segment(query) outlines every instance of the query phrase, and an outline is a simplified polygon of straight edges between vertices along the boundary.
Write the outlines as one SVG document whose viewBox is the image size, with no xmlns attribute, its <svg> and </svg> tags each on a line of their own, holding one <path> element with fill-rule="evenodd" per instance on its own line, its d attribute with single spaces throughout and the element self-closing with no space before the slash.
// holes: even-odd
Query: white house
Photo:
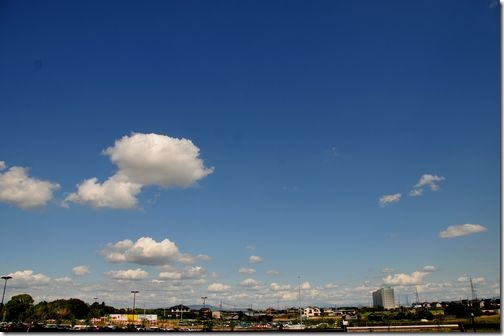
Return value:
<svg viewBox="0 0 504 336">
<path fill-rule="evenodd" d="M 305 308 L 304 307 L 303 314 L 304 316 L 309 318 L 310 317 L 317 317 L 321 315 L 321 312 L 319 308 L 317 307 L 310 306 Z"/>
</svg>

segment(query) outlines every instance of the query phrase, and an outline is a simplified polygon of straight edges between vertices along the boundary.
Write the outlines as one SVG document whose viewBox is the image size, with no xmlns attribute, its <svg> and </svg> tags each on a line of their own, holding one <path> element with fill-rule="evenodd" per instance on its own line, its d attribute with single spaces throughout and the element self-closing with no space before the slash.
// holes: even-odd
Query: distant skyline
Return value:
<svg viewBox="0 0 504 336">
<path fill-rule="evenodd" d="M 299 285 L 302 304 L 372 304 L 372 291 L 391 285 L 399 302 L 414 301 L 416 288 L 422 300 L 441 301 L 471 298 L 470 277 L 480 297 L 500 296 L 501 127 L 500 96 L 500 4 L 496 1 L 445 0 L 441 1 L 198 1 L 27 1 L 0 2 L 0 220 L 3 224 L 0 273 L 14 277 L 8 282 L 5 303 L 15 294 L 28 293 L 37 301 L 76 297 L 92 304 L 95 298 L 117 307 L 131 307 L 131 290 L 137 290 L 137 307 L 151 308 L 203 302 L 214 306 L 267 308 L 297 306 Z"/>
</svg>

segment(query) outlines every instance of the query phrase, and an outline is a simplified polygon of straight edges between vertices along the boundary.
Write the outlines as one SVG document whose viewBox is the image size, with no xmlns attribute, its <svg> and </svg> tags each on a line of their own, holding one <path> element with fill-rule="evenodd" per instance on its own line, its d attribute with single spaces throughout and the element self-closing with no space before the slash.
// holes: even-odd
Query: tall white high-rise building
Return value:
<svg viewBox="0 0 504 336">
<path fill-rule="evenodd" d="M 385 288 L 378 289 L 378 290 L 372 293 L 373 299 L 373 306 L 376 307 L 382 307 L 385 309 L 392 309 L 396 307 L 395 303 L 394 292 L 393 288 L 389 287 L 385 287 Z"/>
</svg>

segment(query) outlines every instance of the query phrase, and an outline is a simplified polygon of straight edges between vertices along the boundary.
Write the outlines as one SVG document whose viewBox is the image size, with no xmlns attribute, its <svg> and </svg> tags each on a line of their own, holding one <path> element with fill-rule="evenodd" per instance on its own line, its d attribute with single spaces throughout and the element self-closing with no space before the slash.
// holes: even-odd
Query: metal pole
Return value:
<svg viewBox="0 0 504 336">
<path fill-rule="evenodd" d="M 298 278 L 298 298 L 300 318 L 300 324 L 302 324 L 302 316 L 301 299 L 301 280 L 300 282 L 301 277 L 299 275 Z"/>
<path fill-rule="evenodd" d="M 13 277 L 9 276 L 2 276 L 1 278 L 5 280 L 3 291 L 2 298 L 0 306 L 0 312 L 3 313 L 4 303 L 4 298 L 6 289 L 7 281 Z M 4 322 L 5 318 L 5 314 L 3 314 L 2 317 L 2 322 Z"/>
<path fill-rule="evenodd" d="M 475 320 L 474 319 L 474 313 L 469 314 L 471 315 L 471 320 L 473 328 L 473 331 L 476 332 Z"/>
<path fill-rule="evenodd" d="M 140 292 L 136 290 L 134 290 L 130 292 L 133 293 L 133 320 L 135 317 L 135 308 L 136 294 Z"/>
</svg>

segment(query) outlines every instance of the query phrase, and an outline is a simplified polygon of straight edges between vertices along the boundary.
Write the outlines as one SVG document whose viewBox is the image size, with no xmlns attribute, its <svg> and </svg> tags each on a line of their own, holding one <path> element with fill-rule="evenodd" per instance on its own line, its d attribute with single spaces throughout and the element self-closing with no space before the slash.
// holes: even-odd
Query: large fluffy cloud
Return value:
<svg viewBox="0 0 504 336">
<path fill-rule="evenodd" d="M 462 225 L 456 225 L 450 226 L 445 230 L 444 230 L 439 233 L 439 237 L 444 238 L 451 238 L 463 236 L 483 232 L 487 230 L 487 228 L 481 225 L 477 224 L 464 224 Z"/>
<path fill-rule="evenodd" d="M 101 252 L 107 261 L 114 263 L 123 263 L 128 262 L 143 265 L 166 265 L 179 262 L 184 263 L 192 263 L 198 260 L 208 260 L 210 257 L 206 255 L 194 255 L 181 253 L 175 243 L 167 239 L 158 242 L 150 237 L 141 237 L 135 242 L 128 239 L 120 241 L 114 244 L 110 243 Z"/>
<path fill-rule="evenodd" d="M 142 187 L 140 184 L 132 183 L 126 180 L 121 180 L 120 176 L 113 176 L 103 183 L 99 183 L 97 178 L 87 179 L 78 186 L 78 190 L 76 193 L 72 193 L 65 198 L 66 202 L 70 201 L 80 203 L 86 203 L 95 208 L 103 208 L 126 209 L 133 208 L 137 206 L 138 201 L 136 197 L 140 192 Z"/>
<path fill-rule="evenodd" d="M 109 155 L 112 161 L 118 165 L 120 173 L 125 176 L 132 182 L 144 185 L 160 185 L 166 187 L 178 186 L 182 187 L 186 187 L 191 185 L 198 180 L 213 172 L 213 168 L 205 168 L 203 162 L 199 157 L 199 148 L 194 145 L 190 140 L 173 138 L 164 135 L 152 134 L 143 134 L 137 133 L 130 136 L 126 136 L 115 142 L 115 145 L 106 149 L 103 154 Z"/>
<path fill-rule="evenodd" d="M 103 183 L 99 183 L 97 178 L 87 179 L 78 186 L 78 190 L 66 197 L 65 202 L 71 202 L 84 203 L 96 208 L 113 208 L 122 209 L 133 208 L 138 204 L 137 196 L 145 185 L 157 185 L 163 187 L 188 187 L 213 172 L 213 168 L 206 168 L 199 156 L 199 149 L 190 140 L 173 138 L 165 135 L 134 133 L 130 136 L 126 136 L 116 141 L 115 145 L 104 150 L 103 154 L 109 156 L 112 162 L 118 166 L 118 172 Z"/>
<path fill-rule="evenodd" d="M 22 270 L 24 271 L 19 271 L 9 274 L 12 278 L 9 282 L 10 287 L 18 288 L 22 288 L 35 286 L 46 285 L 51 281 L 51 278 L 41 273 L 36 273 L 32 270 Z"/>
<path fill-rule="evenodd" d="M 291 286 L 288 284 L 279 284 L 274 282 L 270 284 L 270 289 L 273 291 L 291 290 Z"/>
<path fill-rule="evenodd" d="M 432 271 L 427 272 L 423 271 L 416 271 L 411 274 L 400 273 L 391 275 L 386 276 L 388 277 L 383 278 L 384 283 L 387 285 L 416 285 L 421 283 L 424 277 L 432 272 Z"/>
<path fill-rule="evenodd" d="M 112 278 L 118 280 L 140 280 L 144 279 L 148 277 L 148 273 L 140 268 L 135 269 L 121 270 L 110 271 L 105 274 Z"/>
<path fill-rule="evenodd" d="M 193 266 L 182 269 L 183 270 L 176 269 L 172 266 L 169 265 L 164 268 L 165 270 L 159 274 L 159 278 L 164 279 L 176 280 L 195 279 L 199 279 L 203 277 L 206 273 L 206 271 L 203 267 L 199 266 Z"/>
<path fill-rule="evenodd" d="M 384 195 L 379 199 L 379 203 L 381 207 L 385 207 L 387 205 L 391 203 L 394 203 L 399 201 L 401 197 L 401 193 L 396 193 L 398 194 Z"/>
<path fill-rule="evenodd" d="M 23 209 L 30 209 L 46 205 L 53 197 L 53 191 L 54 191 L 60 188 L 59 184 L 47 181 L 41 180 L 28 176 L 29 168 L 13 166 L 3 173 L 0 173 L 0 202 L 3 202 L 11 204 Z M 6 167 L 5 161 L 0 161 L 0 171 L 4 170 Z"/>
<path fill-rule="evenodd" d="M 207 288 L 209 292 L 218 293 L 226 292 L 226 291 L 230 290 L 231 286 L 225 284 L 219 283 L 212 283 Z"/>
<path fill-rule="evenodd" d="M 240 283 L 241 286 L 246 287 L 256 287 L 261 284 L 257 280 L 250 278 L 248 278 L 244 280 Z"/>
<path fill-rule="evenodd" d="M 304 282 L 299 285 L 300 289 L 304 290 L 308 290 L 312 288 L 310 283 L 307 281 Z"/>
</svg>

